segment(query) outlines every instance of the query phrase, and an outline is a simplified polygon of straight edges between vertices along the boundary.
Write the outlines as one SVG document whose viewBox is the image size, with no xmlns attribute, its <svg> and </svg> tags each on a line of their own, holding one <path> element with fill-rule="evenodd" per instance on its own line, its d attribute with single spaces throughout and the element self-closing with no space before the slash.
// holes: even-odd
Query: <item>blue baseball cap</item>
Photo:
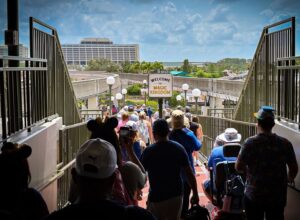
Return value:
<svg viewBox="0 0 300 220">
<path fill-rule="evenodd" d="M 255 117 L 259 120 L 264 120 L 270 118 L 268 119 L 273 119 L 273 121 L 275 117 L 274 113 L 275 109 L 271 106 L 261 106 L 261 108 L 257 111 L 259 112 L 254 113 L 254 117 Z"/>
</svg>

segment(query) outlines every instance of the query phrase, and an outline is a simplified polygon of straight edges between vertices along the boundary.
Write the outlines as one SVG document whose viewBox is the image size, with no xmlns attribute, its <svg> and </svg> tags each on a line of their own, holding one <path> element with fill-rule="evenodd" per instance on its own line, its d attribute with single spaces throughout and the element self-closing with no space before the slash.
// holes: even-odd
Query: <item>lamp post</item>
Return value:
<svg viewBox="0 0 300 220">
<path fill-rule="evenodd" d="M 185 97 L 185 105 L 187 105 L 187 92 L 189 88 L 189 85 L 185 83 L 185 84 L 182 85 L 182 90 L 184 91 Z"/>
<path fill-rule="evenodd" d="M 182 100 L 182 96 L 181 95 L 177 95 L 176 98 L 177 102 L 180 102 Z"/>
<path fill-rule="evenodd" d="M 120 105 L 120 100 L 122 100 L 123 96 L 121 93 L 117 93 L 116 95 L 116 99 L 118 103 L 118 108 L 121 108 L 119 107 Z"/>
<path fill-rule="evenodd" d="M 126 102 L 125 97 L 127 93 L 127 89 L 124 88 L 124 90 L 123 88 L 121 92 L 123 96 L 123 106 L 125 106 L 125 100 Z"/>
<path fill-rule="evenodd" d="M 200 97 L 201 91 L 198 89 L 196 88 L 192 90 L 192 94 L 195 99 L 196 113 L 197 115 L 198 113 L 198 98 Z"/>
<path fill-rule="evenodd" d="M 109 97 L 113 96 L 112 95 L 112 86 L 115 82 L 115 78 L 112 76 L 110 76 L 106 78 L 106 82 L 109 87 Z M 109 102 L 110 110 L 110 115 L 112 115 L 112 102 L 111 98 Z"/>
<path fill-rule="evenodd" d="M 146 106 L 146 101 L 147 91 L 146 87 L 147 89 L 147 82 L 148 84 L 147 80 L 143 80 L 143 85 L 144 99 L 144 103 Z"/>
</svg>

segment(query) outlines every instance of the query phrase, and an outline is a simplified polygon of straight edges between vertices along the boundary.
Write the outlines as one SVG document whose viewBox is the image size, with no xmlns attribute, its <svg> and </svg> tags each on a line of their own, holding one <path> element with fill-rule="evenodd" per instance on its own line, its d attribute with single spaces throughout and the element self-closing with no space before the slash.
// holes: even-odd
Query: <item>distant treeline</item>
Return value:
<svg viewBox="0 0 300 220">
<path fill-rule="evenodd" d="M 230 58 L 226 58 L 214 63 L 207 63 L 202 66 L 198 66 L 190 64 L 188 59 L 185 59 L 182 66 L 170 68 L 171 67 L 165 68 L 170 71 L 173 70 L 177 70 L 186 72 L 188 76 L 208 78 L 214 78 L 223 77 L 223 70 L 230 70 L 234 73 L 239 73 L 243 71 L 248 70 L 251 64 L 251 60 L 249 59 Z M 148 62 L 144 61 L 140 62 L 138 61 L 131 63 L 127 61 L 119 64 L 105 59 L 101 59 L 99 60 L 93 60 L 89 61 L 87 66 L 83 67 L 77 66 L 68 66 L 71 68 L 80 70 L 95 71 L 119 72 L 130 73 L 142 73 L 140 74 L 157 72 L 165 69 L 162 62 Z"/>
</svg>

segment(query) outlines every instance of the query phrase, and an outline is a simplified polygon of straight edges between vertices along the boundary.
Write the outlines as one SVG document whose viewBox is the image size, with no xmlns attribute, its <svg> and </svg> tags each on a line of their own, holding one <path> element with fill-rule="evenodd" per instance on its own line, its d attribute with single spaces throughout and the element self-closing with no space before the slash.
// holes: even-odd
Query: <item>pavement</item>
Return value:
<svg viewBox="0 0 300 220">
<path fill-rule="evenodd" d="M 202 188 L 201 183 L 208 178 L 209 174 L 204 165 L 200 165 L 202 166 L 197 166 L 195 167 L 196 171 L 196 177 L 198 192 L 199 197 L 200 201 L 200 205 L 204 206 L 210 209 L 211 209 L 212 204 L 211 203 L 207 198 L 204 193 Z M 146 203 L 148 195 L 149 187 L 149 182 L 147 182 L 146 186 L 143 190 L 143 198 L 140 202 L 139 200 L 139 206 L 145 208 L 146 208 Z"/>
</svg>

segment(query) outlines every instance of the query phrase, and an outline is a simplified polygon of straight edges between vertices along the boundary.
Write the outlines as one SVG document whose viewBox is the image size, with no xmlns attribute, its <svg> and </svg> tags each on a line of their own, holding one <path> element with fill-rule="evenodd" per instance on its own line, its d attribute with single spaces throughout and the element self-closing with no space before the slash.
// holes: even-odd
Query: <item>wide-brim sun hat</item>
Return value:
<svg viewBox="0 0 300 220">
<path fill-rule="evenodd" d="M 238 133 L 238 131 L 236 129 L 232 128 L 227 128 L 224 133 L 220 134 L 216 139 L 217 141 L 221 141 L 227 143 L 229 143 L 240 142 L 242 137 L 240 133 Z"/>
</svg>

